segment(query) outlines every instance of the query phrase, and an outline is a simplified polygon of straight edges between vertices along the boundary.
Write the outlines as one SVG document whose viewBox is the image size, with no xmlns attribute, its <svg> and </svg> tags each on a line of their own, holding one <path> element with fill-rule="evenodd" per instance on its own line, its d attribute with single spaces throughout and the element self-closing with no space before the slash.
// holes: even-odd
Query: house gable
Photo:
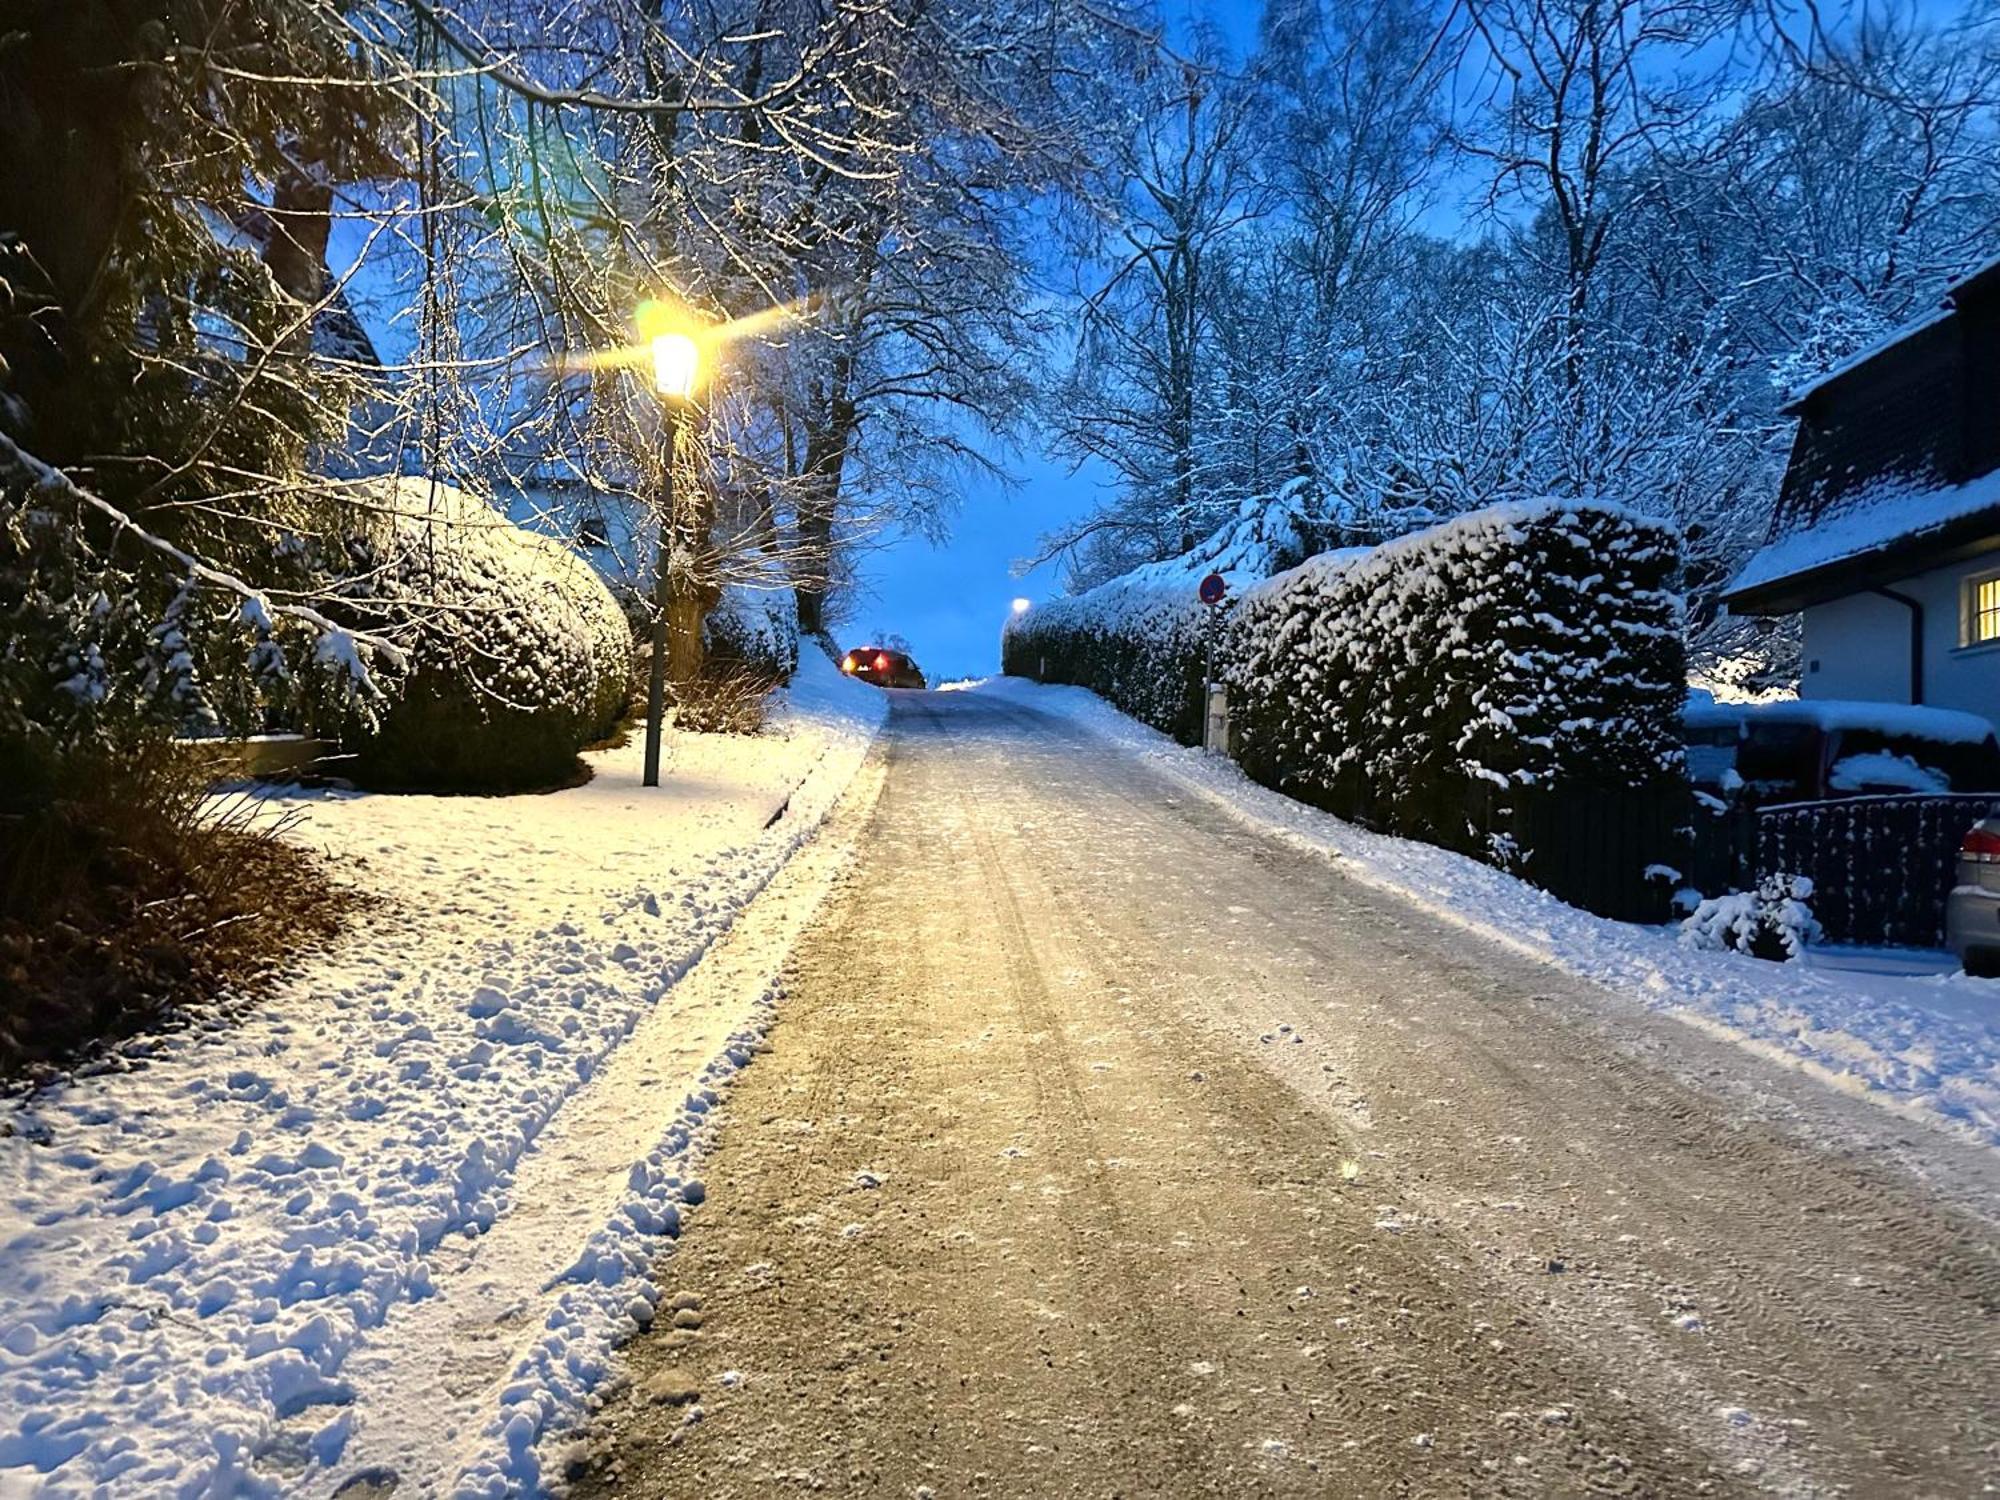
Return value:
<svg viewBox="0 0 2000 1500">
<path fill-rule="evenodd" d="M 1801 418 L 1767 542 L 1738 575 L 1725 600 L 1736 614 L 1783 614 L 1941 564 L 2000 550 L 2000 259 L 1955 283 L 1939 310 L 1800 393 L 1786 409 Z"/>
</svg>

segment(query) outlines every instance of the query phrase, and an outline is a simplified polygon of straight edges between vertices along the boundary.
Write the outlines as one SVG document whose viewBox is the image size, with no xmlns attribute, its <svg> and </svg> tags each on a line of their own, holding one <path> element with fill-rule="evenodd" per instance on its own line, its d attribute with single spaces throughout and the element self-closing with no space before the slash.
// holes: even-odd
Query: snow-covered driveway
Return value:
<svg viewBox="0 0 2000 1500">
<path fill-rule="evenodd" d="M 1524 953 L 1540 915 L 1488 888 L 1485 909 L 1451 922 L 1308 845 L 1306 820 L 1279 832 L 1244 816 L 1065 695 L 1011 687 L 895 699 L 885 784 L 846 883 L 795 952 L 771 1051 L 727 1095 L 704 1208 L 661 1271 L 688 1314 L 631 1346 L 632 1398 L 611 1401 L 596 1430 L 586 1495 L 741 1497 L 813 1491 L 893 1495 L 1972 1494 L 1991 1482 L 1999 1449 L 2000 1161 L 1959 1115 L 1912 1118 Z M 1513 946 L 1471 931 L 1473 919 L 1517 923 Z"/>
<path fill-rule="evenodd" d="M 541 797 L 443 798 L 324 794 L 300 798 L 303 838 L 385 903 L 242 1022 L 165 1039 L 138 1071 L 101 1074 L 0 1106 L 0 1494 L 323 1493 L 354 1472 L 401 1476 L 405 1492 L 533 1486 L 541 1437 L 573 1416 L 614 1340 L 650 1316 L 653 1291 L 642 1272 L 701 1188 L 686 1175 L 715 1086 L 756 1046 L 770 1003 L 770 971 L 831 873 L 780 881 L 778 909 L 751 934 L 716 945 L 815 832 L 857 774 L 882 713 L 882 700 L 810 653 L 776 733 L 750 739 L 692 735 L 674 740 L 664 788 L 638 787 L 638 744 L 599 757 L 589 785 Z"/>
</svg>

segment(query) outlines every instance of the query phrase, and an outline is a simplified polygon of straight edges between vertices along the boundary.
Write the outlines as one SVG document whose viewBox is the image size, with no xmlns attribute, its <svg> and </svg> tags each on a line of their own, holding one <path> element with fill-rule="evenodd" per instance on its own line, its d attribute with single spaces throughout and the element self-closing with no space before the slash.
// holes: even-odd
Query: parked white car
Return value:
<svg viewBox="0 0 2000 1500">
<path fill-rule="evenodd" d="M 1958 854 L 1956 884 L 1946 900 L 1946 939 L 1968 974 L 1986 977 L 2000 977 L 2000 818 L 1986 818 L 1974 824 L 1967 832 Z"/>
</svg>

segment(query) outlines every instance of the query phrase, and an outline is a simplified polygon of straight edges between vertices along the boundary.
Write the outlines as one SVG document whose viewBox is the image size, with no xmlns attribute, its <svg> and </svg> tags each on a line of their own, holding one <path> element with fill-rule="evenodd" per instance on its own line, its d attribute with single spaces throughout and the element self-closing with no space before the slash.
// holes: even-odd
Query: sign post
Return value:
<svg viewBox="0 0 2000 1500">
<path fill-rule="evenodd" d="M 1203 700 L 1203 748 L 1211 752 L 1226 755 L 1228 751 L 1228 715 L 1226 688 L 1215 680 L 1214 665 L 1215 638 L 1220 615 L 1220 607 L 1227 597 L 1227 582 L 1219 573 L 1211 572 L 1202 579 L 1198 587 L 1198 598 L 1209 611 L 1205 632 Z"/>
</svg>

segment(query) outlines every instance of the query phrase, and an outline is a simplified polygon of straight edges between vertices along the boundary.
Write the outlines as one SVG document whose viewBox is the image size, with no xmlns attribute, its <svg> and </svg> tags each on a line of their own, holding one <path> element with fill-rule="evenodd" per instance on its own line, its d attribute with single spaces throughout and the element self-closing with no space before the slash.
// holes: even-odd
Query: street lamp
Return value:
<svg viewBox="0 0 2000 1500">
<path fill-rule="evenodd" d="M 662 398 L 671 402 L 684 402 L 691 397 L 699 367 L 699 349 L 694 340 L 686 335 L 675 333 L 662 333 L 651 340 L 655 388 Z"/>
<path fill-rule="evenodd" d="M 686 407 L 692 397 L 701 359 L 696 341 L 682 333 L 660 333 L 651 339 L 655 390 L 661 399 L 663 415 L 663 451 L 661 488 L 657 506 L 655 599 L 642 785 L 658 787 L 663 725 L 670 586 L 670 539 L 678 442 Z"/>
<path fill-rule="evenodd" d="M 1012 602 L 1012 613 L 1017 616 L 1024 614 L 1031 608 L 1031 600 L 1027 598 L 1015 598 Z"/>
</svg>

